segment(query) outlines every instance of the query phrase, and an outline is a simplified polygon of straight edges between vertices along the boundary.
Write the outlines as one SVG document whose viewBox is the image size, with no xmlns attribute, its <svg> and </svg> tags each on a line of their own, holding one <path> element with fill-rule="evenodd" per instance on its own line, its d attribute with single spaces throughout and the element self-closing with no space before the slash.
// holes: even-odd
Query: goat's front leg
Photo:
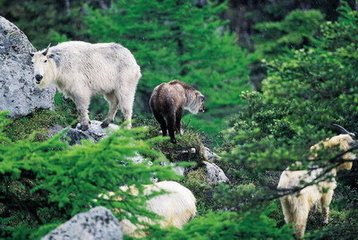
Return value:
<svg viewBox="0 0 358 240">
<path fill-rule="evenodd" d="M 334 192 L 332 191 L 334 190 L 329 190 L 327 193 L 323 194 L 323 195 L 321 199 L 322 212 L 323 218 L 323 224 L 328 224 L 329 220 L 329 215 L 330 209 L 329 207 L 333 197 Z"/>
<path fill-rule="evenodd" d="M 79 95 L 74 97 L 74 101 L 78 112 L 79 114 L 80 121 L 80 125 L 79 129 L 83 130 L 84 131 L 88 130 L 89 126 L 89 119 L 88 110 L 90 103 L 90 95 Z"/>
</svg>

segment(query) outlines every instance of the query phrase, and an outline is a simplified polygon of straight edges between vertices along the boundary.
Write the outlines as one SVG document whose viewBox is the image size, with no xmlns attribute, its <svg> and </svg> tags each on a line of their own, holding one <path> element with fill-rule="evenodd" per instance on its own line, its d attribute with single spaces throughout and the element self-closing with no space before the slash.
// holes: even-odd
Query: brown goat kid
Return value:
<svg viewBox="0 0 358 240">
<path fill-rule="evenodd" d="M 175 132 L 180 134 L 181 130 L 181 118 L 182 118 L 184 109 L 196 115 L 199 112 L 204 112 L 204 95 L 192 87 L 178 80 L 174 80 L 168 83 L 163 83 L 154 88 L 149 103 L 151 109 L 156 119 L 160 124 L 163 136 L 167 136 L 168 131 L 172 142 L 176 144 Z"/>
</svg>

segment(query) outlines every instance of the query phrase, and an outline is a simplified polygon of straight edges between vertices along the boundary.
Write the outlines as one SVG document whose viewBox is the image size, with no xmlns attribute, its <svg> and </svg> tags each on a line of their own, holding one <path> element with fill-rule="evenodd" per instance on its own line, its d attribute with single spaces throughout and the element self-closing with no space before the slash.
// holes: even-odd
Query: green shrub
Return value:
<svg viewBox="0 0 358 240">
<path fill-rule="evenodd" d="M 188 239 L 203 240 L 226 239 L 293 239 L 292 230 L 287 226 L 280 228 L 277 227 L 275 221 L 267 216 L 272 211 L 270 207 L 264 210 L 252 211 L 244 213 L 225 211 L 227 212 L 211 212 L 196 218 L 186 225 L 183 230 L 173 229 L 169 231 L 158 230 L 151 235 L 146 239 L 166 239 L 170 240 L 173 239 L 184 240 Z"/>
<path fill-rule="evenodd" d="M 164 155 L 152 149 L 151 144 L 157 143 L 158 139 L 141 140 L 146 137 L 146 130 L 142 128 L 128 130 L 122 129 L 96 143 L 84 141 L 82 145 L 70 146 L 61 139 L 61 134 L 50 139 L 40 142 L 29 139 L 25 139 L 14 142 L 4 137 L 0 146 L 0 174 L 1 182 L 0 187 L 1 195 L 6 197 L 0 199 L 0 205 L 1 237 L 11 237 L 28 238 L 30 233 L 38 236 L 35 229 L 41 226 L 41 232 L 48 228 L 43 225 L 63 222 L 75 214 L 87 210 L 91 207 L 101 205 L 113 210 L 120 208 L 122 212 L 114 211 L 119 218 L 127 218 L 136 223 L 134 216 L 138 214 L 155 217 L 145 210 L 144 197 L 135 197 L 125 192 L 119 190 L 119 186 L 128 185 L 135 185 L 142 192 L 144 184 L 151 184 L 150 177 L 156 177 L 160 179 L 174 179 L 171 168 L 160 166 L 159 161 L 165 161 Z M 116 195 L 107 200 L 98 198 L 98 194 L 105 194 L 109 191 L 113 191 Z M 143 164 L 136 164 L 130 159 L 138 155 L 145 156 Z M 116 201 L 117 196 L 126 201 Z M 4 121 L 3 115 L 0 122 Z M 0 123 L 0 128 L 5 126 Z M 147 164 L 149 160 L 153 164 Z M 0 136 L 4 135 L 1 131 Z"/>
</svg>

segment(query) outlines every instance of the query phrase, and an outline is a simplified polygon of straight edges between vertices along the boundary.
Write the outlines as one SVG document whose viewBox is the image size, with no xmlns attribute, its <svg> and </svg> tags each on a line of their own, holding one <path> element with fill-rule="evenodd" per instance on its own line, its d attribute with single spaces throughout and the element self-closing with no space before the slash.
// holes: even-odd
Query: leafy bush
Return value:
<svg viewBox="0 0 358 240">
<path fill-rule="evenodd" d="M 135 197 L 125 192 L 119 190 L 119 186 L 128 185 L 135 185 L 141 192 L 144 184 L 151 183 L 150 179 L 154 176 L 160 179 L 169 179 L 174 177 L 170 168 L 159 165 L 159 161 L 165 161 L 165 157 L 159 152 L 152 150 L 151 145 L 159 141 L 155 139 L 141 140 L 147 135 L 143 127 L 131 130 L 122 129 L 95 144 L 84 141 L 82 145 L 70 147 L 67 143 L 61 140 L 62 136 L 58 135 L 43 142 L 38 142 L 31 139 L 25 139 L 14 142 L 6 138 L 2 131 L 0 134 L 3 144 L 0 145 L 0 172 L 1 184 L 0 188 L 1 194 L 0 205 L 1 237 L 18 236 L 24 238 L 35 236 L 37 231 L 30 230 L 49 223 L 54 227 L 54 222 L 59 223 L 69 218 L 75 214 L 97 205 L 101 205 L 113 210 L 118 208 L 123 211 L 114 211 L 119 218 L 127 218 L 137 222 L 133 216 L 137 214 L 154 217 L 145 210 L 144 197 Z M 139 154 L 145 156 L 143 164 L 136 164 L 131 159 Z M 98 198 L 98 194 L 106 194 L 109 190 L 116 194 L 109 199 Z M 119 197 L 126 201 L 114 201 Z M 3 114 L 0 123 L 4 121 Z M 149 160 L 153 164 L 148 164 Z M 2 123 L 0 127 L 4 127 Z"/>
<path fill-rule="evenodd" d="M 158 230 L 146 239 L 180 239 L 178 240 L 192 239 L 198 240 L 223 239 L 293 239 L 292 230 L 287 226 L 280 228 L 277 227 L 275 221 L 267 216 L 273 210 L 269 207 L 261 211 L 255 211 L 242 213 L 226 211 L 228 212 L 211 212 L 196 218 L 186 225 L 183 230 L 173 229 L 169 231 Z"/>
</svg>

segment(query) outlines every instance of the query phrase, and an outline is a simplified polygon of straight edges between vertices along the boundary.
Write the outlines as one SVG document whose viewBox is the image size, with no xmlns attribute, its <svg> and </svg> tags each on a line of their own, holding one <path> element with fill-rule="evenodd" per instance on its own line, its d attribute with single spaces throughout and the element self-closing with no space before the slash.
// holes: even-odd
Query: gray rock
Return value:
<svg viewBox="0 0 358 240">
<path fill-rule="evenodd" d="M 179 167 L 177 163 L 167 162 L 161 162 L 159 163 L 163 166 L 170 166 L 175 173 L 179 176 L 184 176 L 187 170 L 185 167 L 180 166 Z"/>
<path fill-rule="evenodd" d="M 87 212 L 78 214 L 65 223 L 61 225 L 42 238 L 42 240 L 107 240 L 119 240 L 123 239 L 123 234 L 118 220 L 114 216 L 111 211 L 103 207 L 96 207 Z"/>
<path fill-rule="evenodd" d="M 219 160 L 220 160 L 220 156 L 219 156 L 210 149 L 208 147 L 204 146 L 202 146 L 201 149 L 202 154 L 205 160 L 211 162 L 215 162 Z"/>
<path fill-rule="evenodd" d="M 175 173 L 179 176 L 184 176 L 187 170 L 185 170 L 187 169 L 181 166 L 174 166 L 173 169 Z"/>
<path fill-rule="evenodd" d="M 67 133 L 66 137 L 70 145 L 79 144 L 80 144 L 81 140 L 86 139 L 88 139 L 94 142 L 98 141 L 109 134 L 119 129 L 119 126 L 114 124 L 109 124 L 108 128 L 103 128 L 100 126 L 102 122 L 94 120 L 91 120 L 89 127 L 86 131 L 83 131 L 77 128 L 70 128 Z"/>
<path fill-rule="evenodd" d="M 48 138 L 50 138 L 54 136 L 56 134 L 60 132 L 64 129 L 64 127 L 58 124 L 56 124 L 52 126 L 48 129 L 47 137 L 48 135 Z"/>
<path fill-rule="evenodd" d="M 1 71 L 0 78 L 0 110 L 8 110 L 11 117 L 18 117 L 27 115 L 37 109 L 41 108 L 46 109 L 50 109 L 54 107 L 53 98 L 56 90 L 53 88 L 42 90 L 39 89 L 35 86 L 31 61 L 29 53 L 36 50 L 29 41 L 25 34 L 13 24 L 0 16 L 0 67 Z"/>
<path fill-rule="evenodd" d="M 216 165 L 216 164 L 205 161 L 202 162 L 205 164 L 207 173 L 207 180 L 210 185 L 214 185 L 216 184 L 229 182 L 229 180 L 222 169 Z"/>
</svg>

